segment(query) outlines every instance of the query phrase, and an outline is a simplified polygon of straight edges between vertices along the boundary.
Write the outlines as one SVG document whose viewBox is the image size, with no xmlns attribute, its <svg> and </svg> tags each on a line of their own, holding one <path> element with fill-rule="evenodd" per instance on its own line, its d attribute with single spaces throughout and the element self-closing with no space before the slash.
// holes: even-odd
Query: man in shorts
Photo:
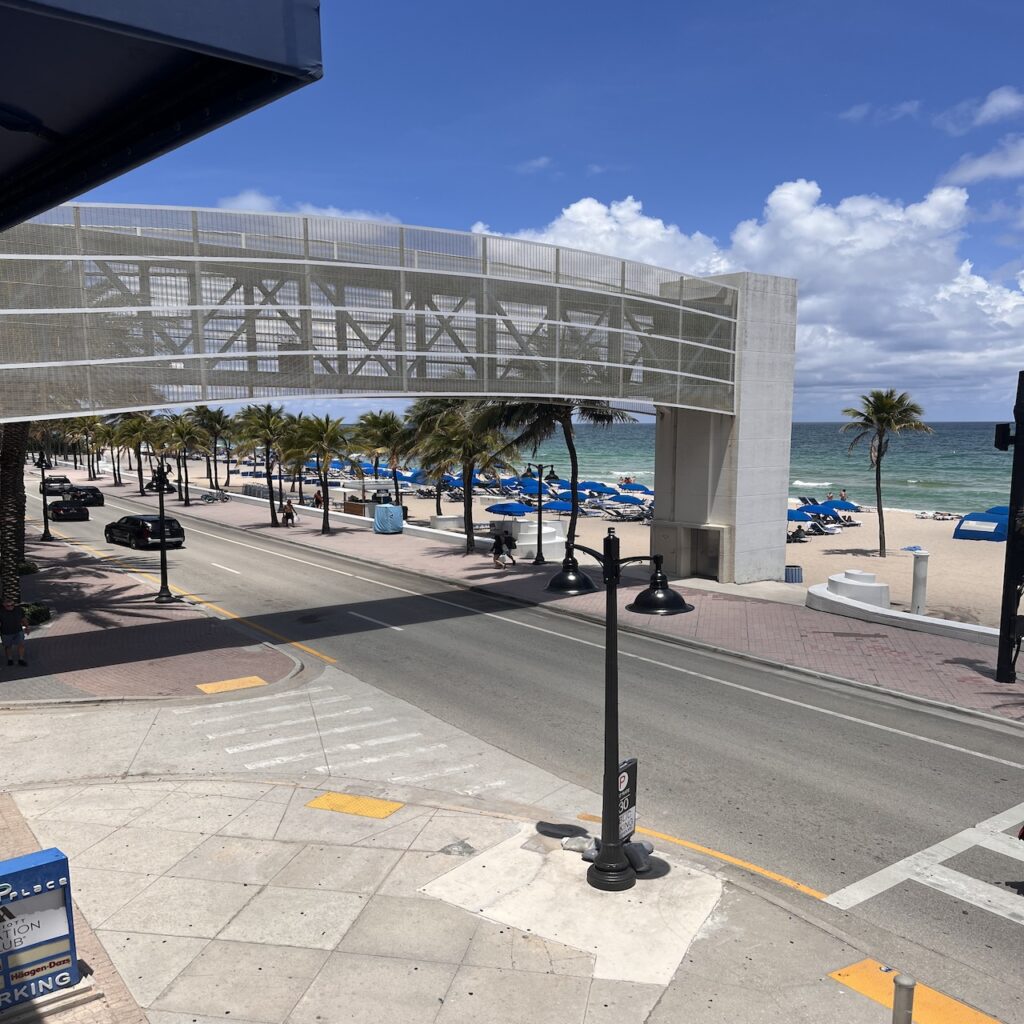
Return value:
<svg viewBox="0 0 1024 1024">
<path fill-rule="evenodd" d="M 18 661 L 19 666 L 28 666 L 25 657 L 25 639 L 29 626 L 23 607 L 15 603 L 12 597 L 5 595 L 0 606 L 0 640 L 3 644 L 8 666 L 12 666 L 14 662 L 12 655 L 14 648 L 17 647 Z"/>
</svg>

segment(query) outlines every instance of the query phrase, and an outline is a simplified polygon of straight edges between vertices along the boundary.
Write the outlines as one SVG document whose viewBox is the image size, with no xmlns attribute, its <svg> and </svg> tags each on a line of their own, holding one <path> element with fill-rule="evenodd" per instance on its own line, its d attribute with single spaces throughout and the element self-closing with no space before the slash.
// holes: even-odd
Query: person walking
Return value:
<svg viewBox="0 0 1024 1024">
<path fill-rule="evenodd" d="M 285 527 L 293 527 L 295 523 L 296 513 L 291 499 L 287 499 L 282 509 L 282 522 Z"/>
<path fill-rule="evenodd" d="M 313 504 L 316 509 L 322 509 L 323 505 L 323 498 L 322 491 L 319 489 L 316 490 L 313 500 Z"/>
<path fill-rule="evenodd" d="M 513 553 L 517 545 L 517 543 L 511 532 L 507 528 L 503 530 L 502 537 L 503 548 L 508 560 L 513 566 L 517 564 Z"/>
<path fill-rule="evenodd" d="M 506 568 L 504 560 L 505 552 L 504 540 L 502 534 L 496 534 L 491 549 L 492 560 L 495 567 L 503 570 Z"/>
<path fill-rule="evenodd" d="M 25 657 L 25 641 L 29 625 L 24 609 L 21 605 L 16 604 L 12 597 L 5 595 L 0 606 L 0 641 L 3 645 L 8 666 L 14 666 L 12 654 L 17 647 L 18 663 L 21 667 L 28 666 Z"/>
</svg>

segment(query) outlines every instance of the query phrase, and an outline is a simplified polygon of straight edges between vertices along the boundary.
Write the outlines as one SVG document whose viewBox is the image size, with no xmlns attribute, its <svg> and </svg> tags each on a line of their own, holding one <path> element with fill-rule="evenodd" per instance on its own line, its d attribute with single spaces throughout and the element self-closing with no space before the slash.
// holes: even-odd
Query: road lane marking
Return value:
<svg viewBox="0 0 1024 1024">
<path fill-rule="evenodd" d="M 642 827 L 637 827 L 636 832 L 674 844 L 693 851 L 698 852 L 762 876 L 819 900 L 825 900 L 826 894 L 778 873 L 733 856 L 690 841 Z M 602 817 L 586 813 L 579 813 L 578 819 L 590 822 L 600 822 Z"/>
<path fill-rule="evenodd" d="M 235 713 L 208 717 L 199 720 L 194 724 L 204 726 L 216 723 L 265 715 L 285 713 L 303 708 L 317 708 L 335 703 L 353 699 L 348 695 L 323 699 L 316 704 L 305 698 L 295 703 L 283 704 L 276 707 L 263 708 Z M 237 705 L 249 702 L 233 702 Z M 285 696 L 295 696 L 293 693 Z"/>
<path fill-rule="evenodd" d="M 620 650 L 620 656 L 658 667 L 802 709 L 914 740 L 944 749 L 1019 770 L 1024 771 L 1024 763 L 1016 762 L 910 732 L 736 683 L 641 655 Z M 496 612 L 476 612 L 464 605 L 406 588 L 372 579 L 266 548 L 199 530 L 194 530 L 199 534 L 305 565 L 353 578 L 367 583 L 456 609 L 463 613 L 481 615 L 588 647 L 603 649 L 603 642 L 590 641 L 555 630 L 518 620 Z M 326 656 L 311 650 L 318 657 L 328 660 Z M 600 625 L 580 620 L 584 624 L 594 626 Z M 293 643 L 302 650 L 304 645 Z M 336 663 L 336 659 L 329 659 L 329 663 Z M 252 624 L 257 629 L 263 628 Z"/>
<path fill-rule="evenodd" d="M 220 563 L 211 562 L 210 564 L 213 566 L 228 572 L 231 573 L 241 575 L 240 571 L 220 564 Z"/>
<path fill-rule="evenodd" d="M 200 704 L 182 708 L 171 709 L 175 715 L 189 715 L 221 707 L 229 707 L 236 708 L 258 703 L 294 699 L 299 696 L 330 690 L 329 685 L 311 687 L 298 692 L 293 691 L 245 699 L 244 701 L 232 700 Z"/>
<path fill-rule="evenodd" d="M 915 985 L 913 1019 L 916 1024 L 998 1024 L 997 1020 L 978 1011 L 928 986 L 919 983 Z M 887 1008 L 892 1010 L 894 994 L 894 980 L 898 972 L 873 959 L 867 959 L 830 973 L 829 977 L 856 992 Z"/>
<path fill-rule="evenodd" d="M 389 760 L 402 759 L 447 748 L 447 743 L 438 743 L 430 745 L 423 746 L 404 751 L 398 751 L 386 754 L 366 757 L 339 764 L 330 764 L 313 768 L 317 773 L 328 773 L 336 769 L 342 770 L 380 763 Z M 416 737 L 423 734 L 407 734 L 398 739 L 404 739 Z M 360 744 L 349 744 L 353 748 L 359 748 Z"/>
<path fill-rule="evenodd" d="M 286 737 L 269 743 L 256 745 L 250 749 L 259 749 L 270 746 L 293 742 L 298 739 L 326 735 L 335 735 L 397 722 L 395 717 L 374 722 L 362 723 L 356 725 L 340 727 L 308 735 L 304 737 Z M 327 752 L 321 748 L 313 751 L 307 751 L 289 755 L 283 755 L 261 762 L 246 763 L 245 767 L 250 770 L 256 768 L 267 767 L 304 760 L 314 757 L 326 756 Z M 232 749 L 226 748 L 226 753 L 235 753 Z M 238 751 L 244 751 L 251 748 L 242 747 Z"/>
<path fill-rule="evenodd" d="M 403 631 L 403 627 L 399 627 L 357 612 L 350 612 L 348 614 L 380 626 L 398 631 Z"/>
<path fill-rule="evenodd" d="M 268 685 L 267 681 L 258 675 L 249 676 L 201 684 L 196 684 L 198 689 L 208 694 L 227 692 L 237 690 L 264 686 Z"/>
<path fill-rule="evenodd" d="M 414 783 L 424 781 L 429 779 L 445 777 L 475 768 L 479 766 L 475 763 L 467 763 L 467 764 L 452 766 L 443 770 L 418 775 L 402 776 L 395 776 L 389 777 L 388 782 L 395 783 L 403 782 L 410 783 Z"/>
<path fill-rule="evenodd" d="M 1004 851 L 998 847 L 1007 845 L 995 836 L 1005 836 L 1004 829 L 1024 821 L 1024 802 L 922 850 L 914 853 L 825 897 L 824 901 L 840 909 L 848 910 L 906 881 L 915 881 L 1018 923 L 1024 924 L 1024 905 L 1018 896 L 1007 893 L 995 886 L 944 867 L 944 862 L 979 845 Z M 993 837 L 990 844 L 984 840 L 989 836 Z"/>
</svg>

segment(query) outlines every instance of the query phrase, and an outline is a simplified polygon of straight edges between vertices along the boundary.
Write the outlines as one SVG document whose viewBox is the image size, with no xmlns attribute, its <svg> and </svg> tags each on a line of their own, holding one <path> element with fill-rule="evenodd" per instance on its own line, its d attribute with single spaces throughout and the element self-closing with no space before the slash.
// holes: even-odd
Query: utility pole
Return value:
<svg viewBox="0 0 1024 1024">
<path fill-rule="evenodd" d="M 1020 628 L 1018 624 L 1018 609 L 1024 586 L 1024 370 L 1019 375 L 1014 412 L 1013 434 L 1010 424 L 996 424 L 994 445 L 1003 452 L 1013 446 L 1013 456 L 1009 502 L 1009 512 L 1004 570 L 996 677 L 996 682 L 1011 683 L 1016 681 L 1015 665 L 1021 642 Z"/>
</svg>

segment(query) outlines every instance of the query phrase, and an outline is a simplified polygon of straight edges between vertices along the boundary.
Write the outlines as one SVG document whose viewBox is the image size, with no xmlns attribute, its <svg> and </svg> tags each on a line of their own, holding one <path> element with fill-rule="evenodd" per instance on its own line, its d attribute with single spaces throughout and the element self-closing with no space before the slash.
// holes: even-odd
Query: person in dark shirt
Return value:
<svg viewBox="0 0 1024 1024">
<path fill-rule="evenodd" d="M 12 654 L 16 646 L 19 666 L 28 666 L 25 657 L 25 640 L 28 629 L 28 621 L 22 606 L 15 603 L 12 597 L 5 595 L 0 606 L 0 640 L 3 644 L 8 666 L 12 666 L 14 662 Z"/>
</svg>

